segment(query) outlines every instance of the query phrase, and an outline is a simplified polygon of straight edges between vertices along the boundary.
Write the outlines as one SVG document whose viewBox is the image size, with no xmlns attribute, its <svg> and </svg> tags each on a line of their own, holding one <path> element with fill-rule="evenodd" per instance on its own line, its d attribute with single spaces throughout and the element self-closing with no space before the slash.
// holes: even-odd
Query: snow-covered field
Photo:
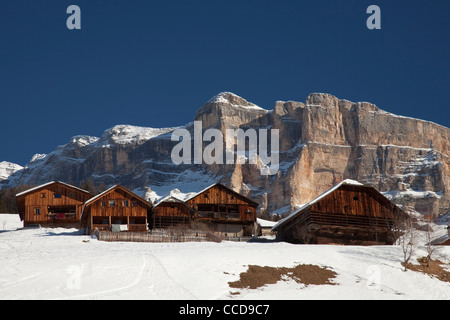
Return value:
<svg viewBox="0 0 450 320">
<path fill-rule="evenodd" d="M 233 242 L 211 243 L 146 243 L 102 242 L 81 234 L 76 229 L 31 229 L 15 230 L 22 226 L 17 215 L 0 215 L 0 299 L 171 299 L 205 300 L 218 299 L 265 299 L 269 300 L 290 299 L 450 299 L 450 283 L 443 282 L 424 274 L 412 271 L 404 272 L 401 263 L 401 248 L 394 246 L 375 246 L 371 247 L 295 245 L 284 243 L 241 243 Z M 237 289 L 228 287 L 228 282 L 238 280 L 240 273 L 246 271 L 248 265 L 293 267 L 298 264 L 315 264 L 329 267 L 339 275 L 333 281 L 338 285 L 312 285 L 307 287 L 292 280 L 283 281 L 257 289 Z M 450 247 L 442 247 L 435 257 L 449 263 Z M 422 247 L 415 257 L 426 255 Z M 438 233 L 447 232 L 442 228 Z"/>
</svg>

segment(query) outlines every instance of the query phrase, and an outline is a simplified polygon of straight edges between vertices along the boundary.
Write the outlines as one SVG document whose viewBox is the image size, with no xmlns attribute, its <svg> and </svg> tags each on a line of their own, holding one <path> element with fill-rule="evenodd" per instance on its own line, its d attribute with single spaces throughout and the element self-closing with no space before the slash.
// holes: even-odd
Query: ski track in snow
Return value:
<svg viewBox="0 0 450 320">
<path fill-rule="evenodd" d="M 186 294 L 182 295 L 187 299 L 197 299 L 196 297 L 181 285 L 175 282 L 167 273 L 164 267 L 157 258 L 150 254 L 150 256 L 143 257 L 143 262 L 140 268 L 139 274 L 131 284 L 123 287 L 81 295 L 68 297 L 67 299 L 87 299 L 92 300 L 115 299 L 125 299 L 129 298 L 134 299 L 136 294 L 142 299 L 169 299 L 173 298 L 175 292 L 179 293 L 182 292 Z"/>
</svg>

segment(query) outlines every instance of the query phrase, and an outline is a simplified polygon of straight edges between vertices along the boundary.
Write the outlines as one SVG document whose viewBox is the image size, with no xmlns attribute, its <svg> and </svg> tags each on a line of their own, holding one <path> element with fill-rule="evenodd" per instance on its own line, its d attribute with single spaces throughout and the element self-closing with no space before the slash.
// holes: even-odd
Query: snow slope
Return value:
<svg viewBox="0 0 450 320">
<path fill-rule="evenodd" d="M 247 299 L 404 299 L 450 299 L 450 284 L 413 271 L 403 272 L 400 263 L 402 250 L 394 246 L 376 246 L 372 247 L 295 245 L 284 243 L 241 243 L 233 242 L 211 243 L 148 243 L 102 242 L 80 234 L 76 229 L 31 229 L 15 230 L 22 226 L 17 215 L 0 215 L 0 299 L 190 299 L 228 299 L 232 300 Z M 254 290 L 229 288 L 228 282 L 238 280 L 240 273 L 247 270 L 247 266 L 252 264 L 261 266 L 290 267 L 299 264 L 316 264 L 332 268 L 339 275 L 334 280 L 337 285 L 305 286 L 292 280 L 283 281 Z M 450 256 L 450 251 L 448 247 L 440 251 L 440 255 Z"/>
</svg>

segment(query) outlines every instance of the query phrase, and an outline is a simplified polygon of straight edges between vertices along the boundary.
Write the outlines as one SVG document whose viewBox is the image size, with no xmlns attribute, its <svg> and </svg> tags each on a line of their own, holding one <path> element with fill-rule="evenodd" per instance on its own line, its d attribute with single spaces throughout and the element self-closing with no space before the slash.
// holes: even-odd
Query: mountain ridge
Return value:
<svg viewBox="0 0 450 320">
<path fill-rule="evenodd" d="M 353 179 L 375 187 L 398 204 L 426 215 L 445 215 L 450 201 L 449 184 L 450 164 L 450 129 L 428 121 L 389 113 L 368 102 L 353 102 L 324 93 L 311 93 L 304 102 L 288 101 L 276 101 L 273 110 L 266 110 L 231 92 L 221 92 L 206 102 L 195 114 L 194 121 L 202 121 L 203 129 L 215 128 L 224 133 L 227 129 L 272 128 L 280 131 L 280 169 L 275 176 L 262 177 L 256 165 L 245 164 L 221 165 L 216 164 L 174 165 L 170 160 L 171 151 L 178 141 L 171 141 L 171 133 L 178 128 L 184 128 L 193 133 L 193 121 L 183 126 L 165 128 L 152 128 L 127 125 L 117 125 L 104 131 L 101 137 L 78 135 L 71 138 L 69 142 L 45 156 L 39 155 L 22 169 L 9 176 L 0 186 L 7 187 L 23 184 L 39 184 L 54 180 L 78 183 L 90 179 L 96 184 L 122 184 L 143 195 L 153 193 L 162 198 L 176 188 L 188 193 L 197 191 L 217 181 L 230 185 L 237 191 L 254 198 L 261 203 L 260 211 L 276 212 L 279 207 L 289 211 L 310 200 L 345 179 Z"/>
</svg>

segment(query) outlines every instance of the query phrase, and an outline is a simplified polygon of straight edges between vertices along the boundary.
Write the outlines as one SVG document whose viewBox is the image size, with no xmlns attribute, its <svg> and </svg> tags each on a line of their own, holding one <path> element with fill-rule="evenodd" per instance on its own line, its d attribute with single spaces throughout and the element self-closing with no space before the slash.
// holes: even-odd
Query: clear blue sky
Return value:
<svg viewBox="0 0 450 320">
<path fill-rule="evenodd" d="M 325 92 L 353 101 L 370 101 L 388 112 L 429 120 L 450 128 L 450 0 L 376 1 L 355 0 L 281 1 L 228 1 L 202 0 L 198 1 L 100 0 L 0 0 L 0 159 L 25 165 L 35 153 L 48 153 L 78 134 L 100 136 L 104 130 L 118 124 L 158 127 L 182 125 L 192 120 L 196 110 L 218 92 L 231 91 L 264 108 L 272 109 L 276 100 L 304 101 L 310 92 Z M 381 8 L 381 30 L 368 30 L 366 8 L 374 3 Z M 81 8 L 81 30 L 68 30 L 66 9 L 73 3 Z"/>
</svg>

